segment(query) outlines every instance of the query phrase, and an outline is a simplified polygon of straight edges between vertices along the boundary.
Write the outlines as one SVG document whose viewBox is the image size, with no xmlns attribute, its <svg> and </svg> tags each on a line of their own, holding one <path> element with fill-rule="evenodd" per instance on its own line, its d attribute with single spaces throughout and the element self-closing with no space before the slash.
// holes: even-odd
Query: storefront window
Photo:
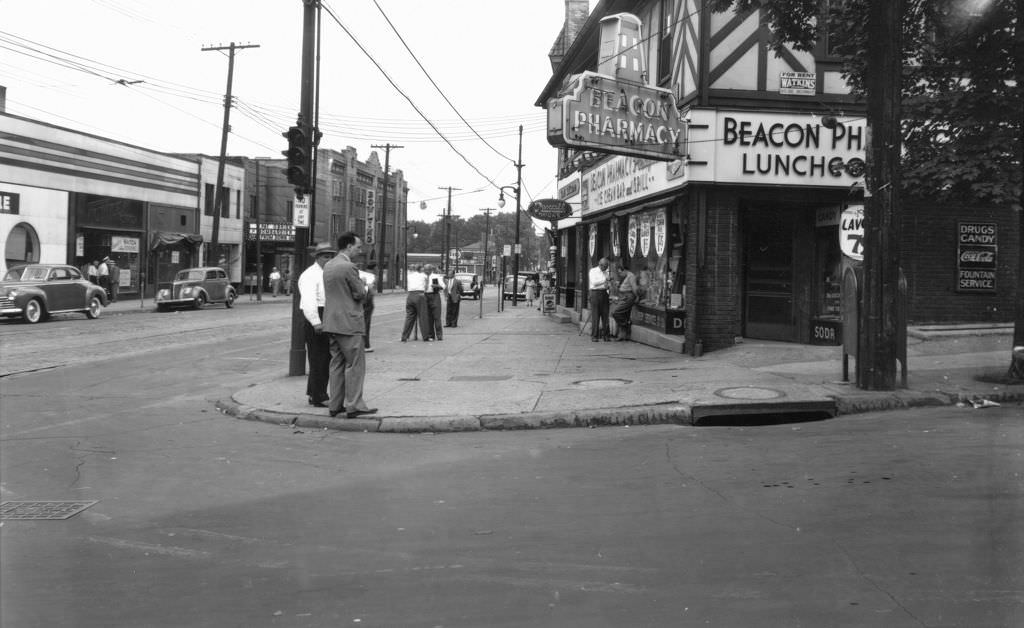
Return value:
<svg viewBox="0 0 1024 628">
<path fill-rule="evenodd" d="M 659 307 L 682 307 L 681 251 L 666 207 L 656 209 L 634 214 L 629 217 L 626 238 L 631 268 L 636 275 L 642 289 L 641 305 Z"/>
<path fill-rule="evenodd" d="M 841 315 L 840 288 L 840 268 L 841 254 L 838 239 L 838 227 L 821 227 L 816 230 L 816 269 L 817 285 L 815 289 L 815 309 L 818 317 L 839 319 Z"/>
</svg>

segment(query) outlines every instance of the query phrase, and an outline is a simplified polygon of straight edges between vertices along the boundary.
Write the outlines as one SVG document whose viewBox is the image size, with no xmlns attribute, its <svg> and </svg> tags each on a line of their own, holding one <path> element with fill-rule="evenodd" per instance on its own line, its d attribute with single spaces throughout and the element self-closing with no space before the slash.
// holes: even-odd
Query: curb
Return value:
<svg viewBox="0 0 1024 628">
<path fill-rule="evenodd" d="M 523 430 L 669 424 L 699 426 L 693 419 L 692 406 L 680 403 L 584 410 L 568 412 L 547 412 L 516 414 L 461 415 L 434 417 L 389 417 L 374 419 L 338 419 L 302 413 L 284 413 L 264 410 L 232 401 L 216 401 L 217 411 L 234 418 L 297 427 L 355 432 L 390 433 L 394 434 Z M 831 418 L 847 415 L 922 407 L 935 407 L 968 404 L 979 395 L 940 392 L 928 393 L 904 390 L 890 393 L 868 393 L 832 396 L 836 411 Z M 1005 391 L 983 397 L 999 403 L 1024 402 L 1024 392 Z M 766 404 L 762 403 L 756 406 L 763 409 Z"/>
</svg>

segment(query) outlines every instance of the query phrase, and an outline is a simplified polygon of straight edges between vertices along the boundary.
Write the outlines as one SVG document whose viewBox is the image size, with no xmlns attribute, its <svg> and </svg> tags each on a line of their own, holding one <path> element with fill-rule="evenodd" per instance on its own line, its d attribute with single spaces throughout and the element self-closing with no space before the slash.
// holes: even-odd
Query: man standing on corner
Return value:
<svg viewBox="0 0 1024 628">
<path fill-rule="evenodd" d="M 446 277 L 445 290 L 447 305 L 445 316 L 445 327 L 453 328 L 457 327 L 460 305 L 462 284 L 460 280 L 455 277 L 454 271 L 449 270 Z"/>
<path fill-rule="evenodd" d="M 609 308 L 609 279 L 608 274 L 609 262 L 608 258 L 601 258 L 596 266 L 590 269 L 588 274 L 589 284 L 589 299 L 591 330 L 591 338 L 594 343 L 600 340 L 610 341 Z"/>
<path fill-rule="evenodd" d="M 428 328 L 424 333 L 424 340 L 443 341 L 443 329 L 441 293 L 444 289 L 444 277 L 437 272 L 437 268 L 431 264 L 427 264 L 424 269 L 427 274 L 427 280 L 425 296 L 428 316 Z"/>
<path fill-rule="evenodd" d="M 309 404 L 316 407 L 327 407 L 328 389 L 331 356 L 329 335 L 323 332 L 323 323 L 325 296 L 323 277 L 323 266 L 334 257 L 336 250 L 329 242 L 322 242 L 314 249 L 314 262 L 299 276 L 298 287 L 300 298 L 300 308 L 305 318 L 304 333 L 309 369 L 306 391 Z"/>
<path fill-rule="evenodd" d="M 407 341 L 417 325 L 423 334 L 423 340 L 427 339 L 427 329 L 428 321 L 425 294 L 427 275 L 422 272 L 423 266 L 418 263 L 407 275 L 407 283 L 406 316 L 401 338 L 402 343 Z"/>
<path fill-rule="evenodd" d="M 346 232 L 337 237 L 338 254 L 324 266 L 325 305 L 323 327 L 324 331 L 330 334 L 330 392 L 329 413 L 332 418 L 344 412 L 347 418 L 376 413 L 377 409 L 368 407 L 363 399 L 363 388 L 365 377 L 365 351 L 364 346 L 365 322 L 362 302 L 365 298 L 366 290 L 357 268 L 350 258 L 360 255 L 363 242 L 352 232 Z"/>
</svg>

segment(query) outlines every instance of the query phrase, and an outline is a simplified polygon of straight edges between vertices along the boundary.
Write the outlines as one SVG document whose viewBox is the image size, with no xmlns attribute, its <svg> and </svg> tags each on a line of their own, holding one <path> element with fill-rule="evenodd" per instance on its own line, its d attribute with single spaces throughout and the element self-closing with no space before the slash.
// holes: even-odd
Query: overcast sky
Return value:
<svg viewBox="0 0 1024 628">
<path fill-rule="evenodd" d="M 444 209 L 448 193 L 439 187 L 454 186 L 453 213 L 467 217 L 485 207 L 497 207 L 496 187 L 516 182 L 517 128 L 523 124 L 523 208 L 534 198 L 555 197 L 556 151 L 546 143 L 544 110 L 533 105 L 551 74 L 548 52 L 563 23 L 564 0 L 446 0 L 326 0 L 323 11 L 320 104 L 321 148 L 356 147 L 360 161 L 367 160 L 374 144 L 402 145 L 391 151 L 391 168 L 402 170 L 409 184 L 409 219 L 433 222 Z M 260 45 L 236 52 L 228 154 L 276 158 L 287 145 L 280 133 L 294 123 L 299 107 L 303 2 L 299 0 L 0 0 L 0 84 L 7 86 L 7 112 L 161 151 L 219 154 L 228 54 L 201 48 L 233 43 Z M 416 107 L 452 142 L 453 149 L 422 119 Z M 443 97 L 417 65 L 416 58 L 443 93 Z M 461 113 L 483 141 L 459 119 Z M 510 199 L 503 212 L 515 208 Z"/>
</svg>

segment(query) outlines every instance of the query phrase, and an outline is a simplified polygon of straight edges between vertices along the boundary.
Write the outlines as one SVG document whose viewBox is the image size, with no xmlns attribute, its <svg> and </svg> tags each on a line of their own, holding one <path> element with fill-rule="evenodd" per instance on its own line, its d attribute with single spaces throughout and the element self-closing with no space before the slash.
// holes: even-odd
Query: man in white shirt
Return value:
<svg viewBox="0 0 1024 628">
<path fill-rule="evenodd" d="M 298 278 L 298 287 L 300 295 L 300 308 L 305 318 L 304 329 L 309 369 L 306 392 L 310 405 L 326 408 L 328 397 L 329 368 L 331 357 L 329 335 L 323 332 L 322 320 L 325 301 L 325 295 L 323 279 L 323 266 L 335 256 L 337 249 L 328 242 L 317 244 L 314 251 L 314 262 Z"/>
<path fill-rule="evenodd" d="M 423 265 L 417 264 L 407 275 L 406 287 L 407 293 L 405 322 L 401 337 L 401 342 L 406 342 L 413 330 L 414 326 L 418 324 L 423 334 L 423 339 L 427 340 L 428 329 L 427 306 L 425 298 L 425 292 L 427 284 L 427 275 L 423 272 Z"/>
<path fill-rule="evenodd" d="M 427 280 L 425 298 L 427 306 L 428 320 L 428 325 L 424 335 L 425 339 L 443 341 L 442 301 L 441 294 L 444 290 L 444 278 L 431 263 L 424 268 L 427 275 Z"/>
<path fill-rule="evenodd" d="M 372 261 L 365 263 L 365 269 L 359 269 L 359 275 L 363 282 L 366 289 L 366 296 L 363 301 L 363 307 L 365 323 L 364 348 L 364 352 L 373 352 L 370 341 L 370 330 L 372 314 L 374 309 L 374 295 L 376 291 L 376 276 L 373 271 L 376 269 L 376 263 Z"/>
<path fill-rule="evenodd" d="M 601 258 L 596 266 L 590 269 L 588 273 L 590 318 L 591 324 L 591 338 L 593 342 L 598 342 L 600 338 L 606 341 L 610 341 L 609 308 L 609 278 L 608 274 L 609 262 L 608 258 Z"/>
<path fill-rule="evenodd" d="M 108 300 L 110 296 L 110 276 L 108 263 L 109 263 L 109 257 L 104 257 L 97 269 L 99 284 L 107 294 Z"/>
</svg>

